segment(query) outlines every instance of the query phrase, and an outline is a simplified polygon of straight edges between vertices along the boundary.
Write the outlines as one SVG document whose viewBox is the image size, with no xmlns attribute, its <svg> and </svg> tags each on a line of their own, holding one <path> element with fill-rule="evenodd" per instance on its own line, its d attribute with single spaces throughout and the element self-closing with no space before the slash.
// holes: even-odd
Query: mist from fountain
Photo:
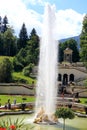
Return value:
<svg viewBox="0 0 87 130">
<path fill-rule="evenodd" d="M 57 73 L 58 75 L 57 69 L 58 71 L 57 65 L 58 45 L 55 39 L 55 17 L 54 8 L 51 6 L 47 4 L 45 8 L 44 19 L 43 23 L 42 34 L 40 44 L 40 57 L 38 71 L 37 87 L 36 92 L 36 113 L 40 112 L 39 114 L 44 111 L 45 115 L 46 113 L 49 117 L 49 115 L 54 113 L 55 111 L 55 106 L 56 108 L 55 102 L 55 98 L 57 95 Z"/>
</svg>

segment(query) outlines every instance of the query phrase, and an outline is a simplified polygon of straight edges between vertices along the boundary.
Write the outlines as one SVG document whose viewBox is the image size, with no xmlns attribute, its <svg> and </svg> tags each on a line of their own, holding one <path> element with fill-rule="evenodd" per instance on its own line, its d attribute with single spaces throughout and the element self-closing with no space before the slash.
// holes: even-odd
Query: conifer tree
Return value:
<svg viewBox="0 0 87 130">
<path fill-rule="evenodd" d="M 8 29 L 7 25 L 8 23 L 8 19 L 6 15 L 3 19 L 3 32 L 4 32 Z"/>
<path fill-rule="evenodd" d="M 28 49 L 29 51 L 28 54 L 30 58 L 31 56 L 30 60 L 31 58 L 31 63 L 37 64 L 39 59 L 39 36 L 37 34 L 35 29 L 33 28 L 30 34 L 28 45 Z"/>
<path fill-rule="evenodd" d="M 19 34 L 18 47 L 19 51 L 21 48 L 25 48 L 26 44 L 27 46 L 28 37 L 27 30 L 24 22 L 23 24 Z"/>
<path fill-rule="evenodd" d="M 2 17 L 0 15 L 0 32 L 2 32 Z"/>
</svg>

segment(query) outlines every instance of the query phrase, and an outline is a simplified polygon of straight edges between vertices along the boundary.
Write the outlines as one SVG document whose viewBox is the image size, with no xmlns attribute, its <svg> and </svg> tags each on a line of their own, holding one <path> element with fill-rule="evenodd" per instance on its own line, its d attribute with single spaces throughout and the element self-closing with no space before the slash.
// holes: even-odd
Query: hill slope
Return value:
<svg viewBox="0 0 87 130">
<path fill-rule="evenodd" d="M 79 36 L 71 37 L 63 39 L 61 39 L 58 41 L 62 43 L 70 39 L 74 39 L 77 43 L 78 45 L 78 49 L 80 49 L 80 34 Z"/>
</svg>

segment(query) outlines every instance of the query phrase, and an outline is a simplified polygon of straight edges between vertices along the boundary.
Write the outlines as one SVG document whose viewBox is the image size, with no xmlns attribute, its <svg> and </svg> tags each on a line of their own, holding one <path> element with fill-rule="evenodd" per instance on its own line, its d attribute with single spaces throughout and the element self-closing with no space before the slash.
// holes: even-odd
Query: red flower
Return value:
<svg viewBox="0 0 87 130">
<path fill-rule="evenodd" d="M 16 130 L 16 126 L 15 125 L 11 125 L 10 128 L 12 130 Z"/>
<path fill-rule="evenodd" d="M 4 128 L 0 127 L 0 130 L 6 130 L 6 128 Z"/>
</svg>

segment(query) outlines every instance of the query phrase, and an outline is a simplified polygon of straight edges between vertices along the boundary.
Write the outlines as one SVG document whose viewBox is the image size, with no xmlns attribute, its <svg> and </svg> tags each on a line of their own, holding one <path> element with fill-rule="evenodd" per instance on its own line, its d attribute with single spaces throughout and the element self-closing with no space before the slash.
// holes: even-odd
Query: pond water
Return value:
<svg viewBox="0 0 87 130">
<path fill-rule="evenodd" d="M 32 121 L 34 116 L 33 115 L 23 114 L 21 115 L 12 115 L 4 116 L 0 117 L 1 121 L 2 119 L 7 120 L 9 118 L 13 119 L 11 120 L 13 121 L 17 119 L 18 117 L 19 120 L 24 119 L 23 122 L 26 124 L 24 125 L 29 127 L 29 130 L 31 129 L 34 130 L 62 130 L 62 125 L 63 125 L 62 121 L 63 123 L 62 119 L 59 119 L 59 123 L 56 125 L 41 125 L 32 123 Z M 76 117 L 72 120 L 67 119 L 66 122 L 66 130 L 87 130 L 87 118 Z"/>
</svg>

